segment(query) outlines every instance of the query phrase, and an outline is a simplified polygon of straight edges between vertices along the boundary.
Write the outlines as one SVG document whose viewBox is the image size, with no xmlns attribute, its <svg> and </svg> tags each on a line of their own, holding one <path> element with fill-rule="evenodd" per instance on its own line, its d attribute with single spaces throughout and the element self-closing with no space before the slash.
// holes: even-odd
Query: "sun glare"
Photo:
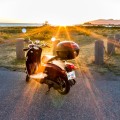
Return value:
<svg viewBox="0 0 120 120">
<path fill-rule="evenodd" d="M 64 23 L 60 23 L 62 24 L 59 24 L 59 26 L 64 27 L 68 26 Z"/>
<path fill-rule="evenodd" d="M 55 37 L 52 37 L 51 40 L 52 41 L 54 42 L 56 39 Z"/>
<path fill-rule="evenodd" d="M 68 22 L 60 20 L 59 21 L 55 22 L 57 21 L 51 21 L 52 24 L 58 26 L 64 27 L 68 25 L 69 25 Z"/>
</svg>

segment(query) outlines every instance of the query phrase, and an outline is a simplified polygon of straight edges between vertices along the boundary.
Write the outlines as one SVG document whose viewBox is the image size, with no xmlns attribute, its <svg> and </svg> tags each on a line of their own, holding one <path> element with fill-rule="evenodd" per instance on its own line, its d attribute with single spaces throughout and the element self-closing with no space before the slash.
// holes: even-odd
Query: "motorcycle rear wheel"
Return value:
<svg viewBox="0 0 120 120">
<path fill-rule="evenodd" d="M 56 90 L 61 94 L 64 95 L 68 93 L 69 93 L 70 89 L 70 86 L 68 80 L 63 79 L 65 78 L 59 77 L 57 80 L 57 81 L 60 85 L 60 88 Z"/>
</svg>

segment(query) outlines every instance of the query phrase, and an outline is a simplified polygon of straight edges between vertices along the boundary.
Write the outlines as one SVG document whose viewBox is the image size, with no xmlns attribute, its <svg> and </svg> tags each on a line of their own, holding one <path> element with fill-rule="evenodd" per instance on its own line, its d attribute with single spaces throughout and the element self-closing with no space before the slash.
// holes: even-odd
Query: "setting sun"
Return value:
<svg viewBox="0 0 120 120">
<path fill-rule="evenodd" d="M 60 26 L 64 27 L 68 25 L 70 24 L 65 23 L 67 22 L 61 21 L 57 24 Z"/>
</svg>

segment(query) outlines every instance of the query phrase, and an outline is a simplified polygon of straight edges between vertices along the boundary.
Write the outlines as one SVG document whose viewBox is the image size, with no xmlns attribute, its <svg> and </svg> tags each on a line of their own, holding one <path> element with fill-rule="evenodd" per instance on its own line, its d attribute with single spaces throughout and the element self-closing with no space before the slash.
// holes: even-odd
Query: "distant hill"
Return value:
<svg viewBox="0 0 120 120">
<path fill-rule="evenodd" d="M 120 25 L 120 20 L 109 19 L 105 20 L 107 19 L 99 19 L 97 20 L 89 21 L 83 24 L 88 24 L 91 25 L 89 24 L 98 25 Z"/>
</svg>

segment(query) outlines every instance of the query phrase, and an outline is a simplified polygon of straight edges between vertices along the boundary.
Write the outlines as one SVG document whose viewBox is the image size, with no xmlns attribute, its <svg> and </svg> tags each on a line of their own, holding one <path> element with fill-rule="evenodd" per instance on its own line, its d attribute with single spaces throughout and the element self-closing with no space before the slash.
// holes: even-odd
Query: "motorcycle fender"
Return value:
<svg viewBox="0 0 120 120">
<path fill-rule="evenodd" d="M 49 78 L 50 79 L 54 80 L 59 76 L 61 76 L 67 78 L 66 72 L 56 65 L 50 63 L 49 62 L 46 66 L 45 70 Z"/>
</svg>

